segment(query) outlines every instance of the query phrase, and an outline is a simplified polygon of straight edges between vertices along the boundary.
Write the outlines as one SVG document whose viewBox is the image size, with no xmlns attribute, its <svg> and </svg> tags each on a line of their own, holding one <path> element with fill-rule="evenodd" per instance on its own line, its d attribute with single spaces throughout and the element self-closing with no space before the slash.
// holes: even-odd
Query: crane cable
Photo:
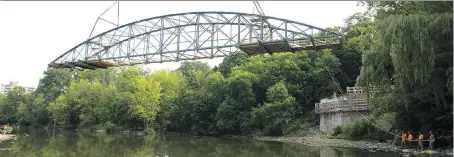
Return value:
<svg viewBox="0 0 454 157">
<path fill-rule="evenodd" d="M 392 133 L 378 125 L 374 123 L 368 118 L 362 114 L 362 113 L 357 110 L 356 110 L 359 114 L 373 125 L 377 128 L 381 129 L 381 130 L 386 132 L 397 137 L 399 137 L 399 135 Z M 345 95 L 344 94 L 338 84 L 335 80 L 331 73 L 326 65 L 325 61 L 324 63 L 323 61 L 324 66 L 328 73 L 331 79 L 335 85 L 337 89 L 341 94 L 341 95 Z M 347 99 L 347 101 L 349 104 L 349 105 L 353 106 L 350 100 Z"/>
<path fill-rule="evenodd" d="M 99 20 L 102 20 L 117 27 L 119 26 L 119 21 L 120 5 L 120 1 L 115 1 L 112 5 L 105 10 L 102 14 L 98 16 L 96 21 L 92 29 L 88 38 L 92 37 L 92 34 Z M 105 13 L 111 9 L 116 3 L 117 5 L 117 23 L 114 23 L 103 18 L 102 17 Z"/>
<path fill-rule="evenodd" d="M 262 16 L 260 16 L 262 23 L 264 20 L 267 25 L 266 27 L 267 29 L 265 30 L 265 34 L 269 33 L 268 32 L 269 29 L 270 31 L 270 25 L 271 25 L 265 18 L 263 21 L 263 16 L 265 16 L 265 14 L 262 8 L 261 7 L 260 3 L 257 1 L 253 1 L 253 3 L 255 7 L 256 8 L 258 13 Z M 254 6 L 253 8 L 253 14 L 254 12 Z M 262 27 L 261 29 L 263 29 Z"/>
</svg>

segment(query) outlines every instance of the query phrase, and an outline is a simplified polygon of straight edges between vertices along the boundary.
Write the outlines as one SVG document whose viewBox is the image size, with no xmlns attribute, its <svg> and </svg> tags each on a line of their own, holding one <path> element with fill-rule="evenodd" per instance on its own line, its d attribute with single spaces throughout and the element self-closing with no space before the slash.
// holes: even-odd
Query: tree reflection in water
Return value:
<svg viewBox="0 0 454 157">
<path fill-rule="evenodd" d="M 64 132 L 56 133 L 55 136 L 42 130 L 31 130 L 26 133 L 19 134 L 16 141 L 12 141 L 0 143 L 1 152 L 1 156 L 16 157 L 21 157 L 25 156 L 30 157 L 151 157 L 168 155 L 170 157 L 256 157 L 349 157 L 370 157 L 389 156 L 387 157 L 399 156 L 398 154 L 381 152 L 370 152 L 358 150 L 334 148 L 326 148 L 310 147 L 293 144 L 286 144 L 275 142 L 264 142 L 245 140 L 218 138 L 175 136 L 141 136 L 117 134 L 116 135 L 73 132 Z"/>
</svg>

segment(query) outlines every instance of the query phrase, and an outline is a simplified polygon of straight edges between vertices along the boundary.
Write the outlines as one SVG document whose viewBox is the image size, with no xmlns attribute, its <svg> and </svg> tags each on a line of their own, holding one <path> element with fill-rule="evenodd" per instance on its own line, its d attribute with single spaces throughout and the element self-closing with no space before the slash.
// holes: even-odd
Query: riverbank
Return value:
<svg viewBox="0 0 454 157">
<path fill-rule="evenodd" d="M 7 135 L 1 134 L 0 135 L 0 142 L 1 142 L 14 139 L 16 136 L 17 135 L 5 134 Z"/>
<path fill-rule="evenodd" d="M 436 151 L 427 151 L 419 152 L 412 149 L 402 149 L 392 144 L 369 141 L 353 141 L 342 139 L 332 139 L 325 137 L 319 132 L 314 129 L 309 129 L 309 131 L 300 134 L 293 137 L 267 137 L 259 136 L 255 137 L 251 136 L 226 135 L 216 136 L 210 136 L 192 135 L 188 133 L 170 132 L 166 132 L 163 134 L 157 134 L 155 135 L 170 136 L 185 136 L 205 138 L 228 138 L 241 139 L 263 141 L 273 141 L 289 143 L 293 143 L 310 146 L 321 147 L 331 147 L 350 148 L 354 148 L 372 152 L 378 151 L 393 152 L 398 152 L 404 154 L 410 154 L 420 156 L 428 155 L 433 156 L 453 156 L 453 152 L 452 149 L 436 149 Z M 122 134 L 142 136 L 146 134 L 142 131 L 135 131 L 125 130 L 116 132 L 113 134 Z M 107 130 L 99 130 L 77 129 L 77 131 L 86 132 L 101 133 L 105 134 Z"/>
<path fill-rule="evenodd" d="M 420 156 L 428 155 L 435 156 L 453 156 L 453 152 L 452 149 L 436 149 L 436 151 L 425 151 L 419 152 L 412 149 L 402 149 L 392 144 L 375 142 L 367 141 L 352 141 L 341 139 L 332 139 L 326 138 L 322 136 L 307 136 L 303 137 L 256 137 L 253 139 L 260 141 L 274 141 L 299 144 L 311 146 L 322 147 L 333 147 L 350 148 L 354 148 L 371 151 L 371 152 L 378 151 L 388 151 L 399 152 L 403 154 L 408 154 Z"/>
<path fill-rule="evenodd" d="M 386 143 L 370 141 L 354 141 L 342 139 L 332 139 L 326 137 L 315 129 L 310 129 L 309 131 L 302 133 L 305 135 L 298 135 L 294 137 L 282 137 L 284 136 L 277 137 L 257 136 L 259 137 L 247 136 L 226 135 L 218 136 L 208 136 L 192 135 L 187 133 L 167 132 L 164 134 L 167 136 L 179 136 L 206 137 L 216 137 L 227 138 L 242 139 L 262 141 L 271 141 L 300 144 L 308 146 L 321 147 L 331 147 L 348 148 L 352 148 L 359 149 L 372 152 L 380 151 L 391 152 L 396 152 L 400 153 L 404 155 L 423 156 L 429 155 L 432 157 L 437 156 L 453 156 L 453 150 L 445 148 L 436 148 L 435 151 L 417 151 L 414 149 L 403 149 L 390 143 Z"/>
</svg>

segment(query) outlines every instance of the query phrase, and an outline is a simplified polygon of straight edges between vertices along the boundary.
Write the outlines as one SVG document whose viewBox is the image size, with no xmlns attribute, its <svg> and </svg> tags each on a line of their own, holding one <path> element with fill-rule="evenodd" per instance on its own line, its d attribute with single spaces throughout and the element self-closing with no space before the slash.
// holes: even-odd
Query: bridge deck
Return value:
<svg viewBox="0 0 454 157">
<path fill-rule="evenodd" d="M 244 52 L 250 55 L 264 54 L 267 53 L 269 54 L 281 52 L 295 52 L 303 50 L 314 50 L 315 48 L 320 49 L 332 48 L 337 46 L 341 43 L 335 41 L 334 39 L 328 39 L 323 41 L 323 43 L 319 44 L 315 47 L 307 40 L 301 40 L 288 42 L 284 41 L 278 41 L 270 43 L 257 44 L 244 46 L 239 46 L 238 48 Z"/>
</svg>

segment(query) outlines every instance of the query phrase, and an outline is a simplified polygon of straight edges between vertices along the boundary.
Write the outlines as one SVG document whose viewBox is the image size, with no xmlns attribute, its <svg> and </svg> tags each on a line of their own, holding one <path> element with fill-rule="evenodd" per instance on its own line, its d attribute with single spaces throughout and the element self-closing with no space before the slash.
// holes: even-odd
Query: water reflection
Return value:
<svg viewBox="0 0 454 157">
<path fill-rule="evenodd" d="M 310 147 L 293 144 L 286 144 L 275 142 L 264 142 L 230 139 L 171 136 L 164 137 L 156 136 L 147 136 L 95 134 L 75 132 L 66 132 L 56 133 L 54 137 L 52 134 L 42 130 L 30 130 L 19 134 L 18 135 L 17 141 L 0 143 L 0 148 L 4 148 L 0 151 L 1 156 L 16 157 L 31 156 L 42 157 L 151 157 L 168 155 L 170 157 L 297 157 L 370 157 L 389 156 L 387 157 L 399 156 L 399 154 L 379 152 L 370 152 L 358 150 L 347 149 Z"/>
</svg>

